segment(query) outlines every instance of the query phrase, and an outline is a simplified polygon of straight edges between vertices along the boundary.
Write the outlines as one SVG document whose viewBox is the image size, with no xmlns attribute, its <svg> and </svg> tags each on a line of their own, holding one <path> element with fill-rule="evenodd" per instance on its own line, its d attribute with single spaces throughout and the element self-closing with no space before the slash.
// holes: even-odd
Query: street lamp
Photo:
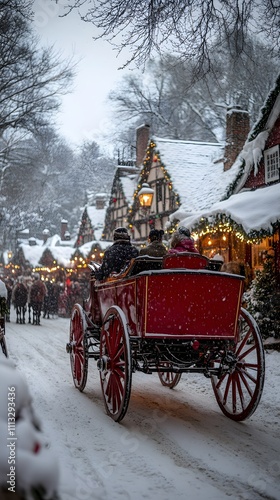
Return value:
<svg viewBox="0 0 280 500">
<path fill-rule="evenodd" d="M 138 194 L 139 201 L 141 206 L 143 209 L 148 211 L 151 207 L 153 199 L 154 191 L 152 188 L 150 188 L 148 183 L 143 183 L 141 188 Z"/>
</svg>

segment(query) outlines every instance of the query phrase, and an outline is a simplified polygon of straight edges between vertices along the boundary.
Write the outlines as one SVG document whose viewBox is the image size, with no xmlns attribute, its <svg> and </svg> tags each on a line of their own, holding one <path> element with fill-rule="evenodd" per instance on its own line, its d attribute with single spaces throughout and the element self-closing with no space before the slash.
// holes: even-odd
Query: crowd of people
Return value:
<svg viewBox="0 0 280 500">
<path fill-rule="evenodd" d="M 76 279 L 71 279 L 68 275 L 64 281 L 57 280 L 53 280 L 51 276 L 41 277 L 39 273 L 31 273 L 31 272 L 14 278 L 10 276 L 3 277 L 2 281 L 5 285 L 7 293 L 6 301 L 7 309 L 5 320 L 10 323 L 10 316 L 11 308 L 14 308 L 16 313 L 16 323 L 23 324 L 28 323 L 36 325 L 40 325 L 41 317 L 48 319 L 58 317 L 70 317 L 72 308 L 75 303 L 83 304 L 83 300 L 87 298 L 88 290 L 88 286 L 84 278 L 81 283 Z"/>
</svg>

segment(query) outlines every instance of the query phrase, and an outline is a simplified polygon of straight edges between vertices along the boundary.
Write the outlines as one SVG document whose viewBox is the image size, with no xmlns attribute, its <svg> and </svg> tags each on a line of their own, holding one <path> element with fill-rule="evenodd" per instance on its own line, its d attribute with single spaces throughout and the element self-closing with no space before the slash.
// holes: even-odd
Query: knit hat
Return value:
<svg viewBox="0 0 280 500">
<path fill-rule="evenodd" d="M 119 227 L 114 230 L 113 237 L 114 240 L 130 240 L 130 237 L 126 228 L 124 227 Z"/>
<path fill-rule="evenodd" d="M 164 234 L 164 231 L 162 230 L 152 229 L 149 234 L 149 239 L 151 242 L 154 241 L 162 241 L 162 238 Z"/>
<path fill-rule="evenodd" d="M 183 227 L 179 227 L 178 230 L 178 232 L 179 234 L 189 238 L 191 237 L 191 234 L 189 229 L 182 226 Z"/>
</svg>

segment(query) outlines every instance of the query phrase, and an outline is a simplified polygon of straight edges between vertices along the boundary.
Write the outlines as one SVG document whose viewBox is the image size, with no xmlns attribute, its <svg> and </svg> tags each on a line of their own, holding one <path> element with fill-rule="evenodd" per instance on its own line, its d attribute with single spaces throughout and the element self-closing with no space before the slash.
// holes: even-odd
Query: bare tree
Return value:
<svg viewBox="0 0 280 500">
<path fill-rule="evenodd" d="M 62 62 L 52 48 L 39 49 L 37 39 L 33 36 L 30 28 L 32 13 L 31 8 L 32 2 L 25 0 L 0 0 L 0 139 L 5 131 L 18 130 L 32 131 L 37 127 L 47 123 L 52 113 L 57 110 L 60 104 L 59 96 L 69 91 L 69 84 L 73 77 L 73 65 L 70 61 Z"/>
<path fill-rule="evenodd" d="M 145 73 L 133 71 L 125 75 L 115 90 L 110 93 L 109 98 L 111 105 L 115 112 L 119 130 L 122 122 L 127 132 L 127 127 L 134 128 L 143 123 L 150 123 L 152 134 L 175 139 L 213 141 L 222 140 L 225 129 L 225 117 L 227 108 L 233 105 L 239 105 L 250 112 L 252 123 L 256 120 L 260 108 L 277 77 L 279 69 L 277 64 L 271 56 L 270 49 L 256 40 L 247 37 L 244 43 L 244 51 L 237 63 L 234 57 L 234 50 L 228 52 L 226 43 L 221 39 L 220 48 L 211 52 L 211 65 L 215 69 L 194 83 L 195 61 L 183 61 L 171 55 L 163 57 L 157 61 L 151 61 L 147 64 Z"/>
<path fill-rule="evenodd" d="M 134 0 L 69 0 L 65 16 L 74 9 L 79 9 L 80 16 L 84 21 L 92 23 L 99 30 L 99 34 L 96 38 L 104 38 L 114 45 L 120 52 L 125 48 L 129 50 L 131 54 L 126 65 L 134 61 L 141 65 L 145 64 L 156 52 L 161 54 L 165 51 L 171 52 L 185 60 L 196 59 L 196 74 L 206 74 L 211 68 L 210 50 L 219 47 L 220 33 L 225 33 L 229 39 L 234 40 L 234 51 L 237 58 L 244 52 L 244 41 L 247 35 L 254 33 L 270 41 L 271 49 L 279 57 L 280 39 L 280 5 L 279 0 Z"/>
</svg>

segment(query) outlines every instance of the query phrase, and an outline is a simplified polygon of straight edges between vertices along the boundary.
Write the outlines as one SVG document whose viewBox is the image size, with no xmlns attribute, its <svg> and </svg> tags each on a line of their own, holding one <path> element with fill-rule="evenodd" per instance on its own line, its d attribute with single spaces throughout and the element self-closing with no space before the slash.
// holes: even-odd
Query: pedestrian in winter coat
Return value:
<svg viewBox="0 0 280 500">
<path fill-rule="evenodd" d="M 106 278 L 113 272 L 118 273 L 125 268 L 132 258 L 136 258 L 139 254 L 138 249 L 131 244 L 129 235 L 127 229 L 123 227 L 118 227 L 120 228 L 115 229 L 113 236 L 114 242 L 105 252 L 102 264 L 99 269 L 95 271 L 95 275 L 96 279 L 101 280 Z"/>
<path fill-rule="evenodd" d="M 170 242 L 171 247 L 168 252 L 170 254 L 175 254 L 179 252 L 186 252 L 199 253 L 194 244 L 194 240 L 191 237 L 190 230 L 184 227 L 179 227 L 179 229 L 173 233 Z"/>
<path fill-rule="evenodd" d="M 149 234 L 149 243 L 146 247 L 141 249 L 139 253 L 141 254 L 139 255 L 146 255 L 154 257 L 162 257 L 167 254 L 167 250 L 163 243 L 162 244 L 162 239 L 164 234 L 163 230 L 152 229 Z"/>
</svg>

